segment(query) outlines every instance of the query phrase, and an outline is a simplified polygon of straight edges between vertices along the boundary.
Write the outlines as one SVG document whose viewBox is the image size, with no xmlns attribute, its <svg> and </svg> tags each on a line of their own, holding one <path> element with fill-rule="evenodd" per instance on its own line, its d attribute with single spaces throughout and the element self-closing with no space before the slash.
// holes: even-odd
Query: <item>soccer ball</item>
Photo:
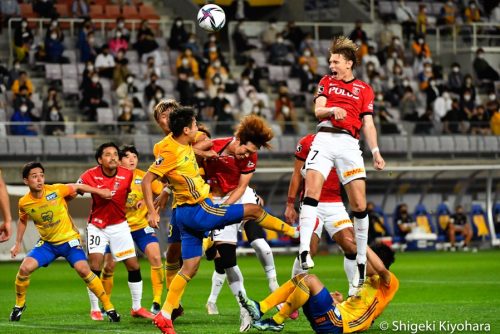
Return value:
<svg viewBox="0 0 500 334">
<path fill-rule="evenodd" d="M 207 4 L 202 7 L 199 11 L 197 17 L 198 23 L 200 27 L 206 31 L 211 32 L 216 32 L 223 28 L 225 24 L 225 14 L 222 8 L 214 4 Z"/>
</svg>

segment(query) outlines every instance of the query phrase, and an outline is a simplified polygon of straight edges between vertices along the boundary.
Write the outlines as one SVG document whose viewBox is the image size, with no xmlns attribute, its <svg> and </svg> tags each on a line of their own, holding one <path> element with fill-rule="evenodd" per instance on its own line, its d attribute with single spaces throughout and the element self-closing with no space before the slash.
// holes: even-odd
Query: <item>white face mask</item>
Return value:
<svg viewBox="0 0 500 334">
<path fill-rule="evenodd" d="M 397 52 L 393 52 L 392 54 L 392 58 L 396 59 L 397 57 L 398 59 L 398 53 Z"/>
<path fill-rule="evenodd" d="M 244 79 L 242 82 L 243 85 L 245 86 L 249 85 L 249 80 L 248 79 Z"/>
<path fill-rule="evenodd" d="M 430 85 L 434 87 L 435 85 L 436 87 L 436 82 L 433 80 L 431 80 L 430 83 Z"/>
<path fill-rule="evenodd" d="M 469 95 L 464 95 L 464 100 L 466 101 L 470 101 L 471 100 L 471 96 Z"/>
<path fill-rule="evenodd" d="M 453 67 L 453 72 L 457 73 L 461 70 L 460 69 L 459 67 Z"/>
<path fill-rule="evenodd" d="M 194 77 L 190 76 L 189 78 L 188 76 L 188 82 L 190 83 L 194 83 L 195 80 Z"/>
<path fill-rule="evenodd" d="M 409 82 L 408 80 L 403 80 L 402 84 L 403 84 L 404 87 L 408 87 L 410 83 Z"/>
<path fill-rule="evenodd" d="M 51 34 L 50 36 L 52 40 L 56 40 L 57 38 L 57 34 Z"/>
<path fill-rule="evenodd" d="M 19 70 L 20 68 L 20 64 L 15 64 L 14 67 L 15 70 Z"/>
<path fill-rule="evenodd" d="M 217 48 L 215 47 L 210 47 L 209 50 L 209 52 L 216 52 L 217 50 Z"/>
<path fill-rule="evenodd" d="M 213 64 L 215 68 L 219 68 L 221 65 L 222 64 L 218 61 L 214 62 Z"/>
<path fill-rule="evenodd" d="M 270 24 L 270 26 L 272 29 L 276 29 L 277 25 L 275 23 L 271 23 L 273 24 Z"/>
<path fill-rule="evenodd" d="M 28 108 L 26 105 L 22 105 L 20 108 L 20 111 L 24 113 L 27 112 Z"/>
<path fill-rule="evenodd" d="M 397 39 L 395 40 L 394 41 L 394 45 L 399 46 L 400 45 L 400 41 L 401 40 Z"/>
<path fill-rule="evenodd" d="M 124 26 L 124 22 L 119 22 L 118 25 L 119 28 L 123 28 Z"/>
<path fill-rule="evenodd" d="M 88 71 L 91 71 L 89 72 L 93 71 L 94 67 L 93 65 L 88 65 L 87 67 Z"/>
<path fill-rule="evenodd" d="M 96 77 L 92 77 L 92 79 L 91 79 L 93 83 L 97 83 L 99 81 L 99 77 L 95 76 Z"/>
<path fill-rule="evenodd" d="M 58 22 L 56 21 L 52 21 L 51 24 L 52 27 L 57 27 L 58 26 Z"/>
<path fill-rule="evenodd" d="M 175 23 L 177 27 L 181 27 L 182 25 L 182 21 L 176 21 L 176 23 Z"/>
<path fill-rule="evenodd" d="M 215 42 L 216 41 L 216 37 L 215 36 L 211 36 L 209 39 L 210 42 Z"/>
<path fill-rule="evenodd" d="M 95 40 L 94 38 L 89 38 L 88 40 L 89 44 L 93 44 Z"/>
<path fill-rule="evenodd" d="M 311 56 L 311 52 L 309 50 L 305 50 L 304 52 L 304 56 L 306 57 L 310 57 Z"/>
<path fill-rule="evenodd" d="M 281 110 L 284 115 L 287 116 L 288 116 L 290 112 L 290 108 L 287 106 L 283 106 Z"/>
<path fill-rule="evenodd" d="M 122 34 L 121 32 L 117 32 L 116 34 L 116 38 L 121 38 Z"/>
<path fill-rule="evenodd" d="M 260 109 L 259 106 L 254 106 L 253 109 L 253 113 L 259 113 Z"/>
<path fill-rule="evenodd" d="M 157 93 L 155 96 L 157 100 L 158 98 L 158 100 L 161 99 L 163 97 L 161 93 Z"/>
<path fill-rule="evenodd" d="M 193 44 L 196 42 L 195 39 L 190 39 L 189 38 L 188 43 Z"/>
<path fill-rule="evenodd" d="M 496 95 L 494 94 L 490 94 L 489 97 L 490 102 L 491 101 L 495 101 L 496 99 Z"/>
<path fill-rule="evenodd" d="M 383 95 L 382 94 L 378 94 L 377 96 L 377 100 L 379 101 L 383 101 L 384 99 Z"/>
<path fill-rule="evenodd" d="M 134 79 L 133 77 L 129 77 L 128 76 L 127 81 L 129 84 L 133 83 Z"/>
<path fill-rule="evenodd" d="M 446 92 L 442 94 L 442 97 L 447 100 L 451 97 L 450 96 L 449 93 Z"/>
<path fill-rule="evenodd" d="M 225 107 L 224 110 L 224 112 L 229 114 L 230 112 L 231 114 L 231 107 Z"/>
<path fill-rule="evenodd" d="M 424 40 L 422 39 L 418 39 L 418 43 L 421 44 L 425 43 L 424 42 Z"/>
<path fill-rule="evenodd" d="M 223 99 L 224 98 L 224 94 L 220 93 L 218 95 L 217 93 L 217 97 L 220 99 Z"/>
<path fill-rule="evenodd" d="M 28 24 L 26 24 L 28 23 L 23 21 L 22 23 L 22 27 L 25 28 L 26 28 Z"/>
<path fill-rule="evenodd" d="M 277 43 L 283 43 L 284 39 L 283 41 L 283 37 L 282 39 L 281 37 L 277 39 Z"/>
<path fill-rule="evenodd" d="M 306 72 L 309 71 L 309 66 L 307 65 L 303 65 L 302 69 Z"/>
<path fill-rule="evenodd" d="M 183 58 L 181 62 L 183 66 L 188 66 L 189 64 L 189 60 L 185 58 Z"/>
<path fill-rule="evenodd" d="M 124 113 L 130 113 L 132 111 L 130 107 L 124 107 L 123 109 Z"/>
<path fill-rule="evenodd" d="M 476 56 L 480 59 L 483 59 L 484 57 L 485 56 L 481 53 L 480 53 Z"/>
</svg>

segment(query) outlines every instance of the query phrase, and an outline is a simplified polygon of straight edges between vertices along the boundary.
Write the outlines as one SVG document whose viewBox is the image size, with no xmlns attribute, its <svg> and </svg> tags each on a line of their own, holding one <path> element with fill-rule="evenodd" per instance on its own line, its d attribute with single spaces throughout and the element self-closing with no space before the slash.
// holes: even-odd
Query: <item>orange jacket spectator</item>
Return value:
<svg viewBox="0 0 500 334">
<path fill-rule="evenodd" d="M 413 42 L 412 46 L 413 52 L 415 56 L 422 56 L 425 58 L 430 58 L 431 56 L 431 52 L 429 47 L 428 44 L 423 41 L 422 44 L 420 38 Z"/>
<path fill-rule="evenodd" d="M 475 4 L 472 3 L 466 8 L 464 12 L 465 20 L 466 23 L 469 24 L 482 21 L 481 20 L 481 16 L 480 11 Z"/>
<path fill-rule="evenodd" d="M 28 90 L 28 95 L 32 95 L 34 91 L 33 85 L 30 79 L 28 79 L 26 74 L 25 73 L 23 77 L 23 74 L 21 73 L 19 78 L 14 81 L 11 88 L 12 92 L 16 95 L 19 94 L 20 89 L 22 86 L 26 86 Z"/>
<path fill-rule="evenodd" d="M 500 135 L 500 111 L 496 111 L 491 118 L 490 123 L 491 130 L 493 135 Z"/>
</svg>

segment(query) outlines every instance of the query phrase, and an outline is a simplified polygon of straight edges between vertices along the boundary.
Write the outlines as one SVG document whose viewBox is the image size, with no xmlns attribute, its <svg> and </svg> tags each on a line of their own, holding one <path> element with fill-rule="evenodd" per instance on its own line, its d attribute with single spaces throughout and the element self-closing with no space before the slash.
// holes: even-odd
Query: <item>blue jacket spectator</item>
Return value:
<svg viewBox="0 0 500 334">
<path fill-rule="evenodd" d="M 11 125 L 11 135 L 33 136 L 37 136 L 37 132 L 36 132 L 31 124 L 32 120 L 28 112 L 28 107 L 25 105 L 21 105 L 19 109 L 16 109 L 11 118 L 11 122 L 20 122 L 26 124 L 21 124 Z"/>
<path fill-rule="evenodd" d="M 47 39 L 45 43 L 47 62 L 54 63 L 61 63 L 65 62 L 65 60 L 63 56 L 63 53 L 65 48 L 62 42 L 57 38 L 57 34 L 54 32 L 52 32 L 48 39 Z"/>
</svg>

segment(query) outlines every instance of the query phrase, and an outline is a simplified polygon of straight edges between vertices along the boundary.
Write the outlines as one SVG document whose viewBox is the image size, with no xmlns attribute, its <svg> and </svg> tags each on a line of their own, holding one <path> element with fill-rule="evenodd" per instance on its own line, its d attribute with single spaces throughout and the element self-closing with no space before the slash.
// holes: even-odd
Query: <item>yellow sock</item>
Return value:
<svg viewBox="0 0 500 334">
<path fill-rule="evenodd" d="M 18 272 L 16 276 L 15 282 L 16 298 L 16 306 L 21 307 L 25 306 L 26 296 L 26 292 L 29 286 L 30 282 L 30 276 L 24 276 L 22 275 Z"/>
<path fill-rule="evenodd" d="M 283 284 L 266 298 L 259 303 L 261 311 L 265 313 L 276 306 L 286 301 L 298 284 L 298 282 L 304 278 L 307 275 L 305 274 L 300 274 L 289 280 Z"/>
<path fill-rule="evenodd" d="M 163 268 L 162 266 L 156 267 L 151 266 L 151 278 L 153 293 L 153 302 L 160 304 L 162 295 L 164 279 L 164 273 Z"/>
<path fill-rule="evenodd" d="M 113 309 L 114 309 L 114 307 L 110 300 L 110 297 L 107 295 L 101 280 L 92 272 L 84 278 L 83 279 L 88 287 L 95 295 L 101 302 L 103 306 L 106 311 Z"/>
<path fill-rule="evenodd" d="M 100 278 L 105 291 L 108 296 L 111 297 L 111 295 L 114 283 L 114 272 L 108 272 L 104 269 L 101 274 L 101 276 Z"/>
<path fill-rule="evenodd" d="M 302 279 L 296 286 L 293 291 L 286 300 L 279 312 L 273 316 L 273 319 L 276 323 L 281 324 L 288 318 L 289 318 L 290 314 L 299 308 L 307 302 L 310 296 L 310 292 L 309 288 L 305 285 Z"/>
<path fill-rule="evenodd" d="M 188 282 L 192 279 L 188 276 L 183 274 L 184 273 L 179 272 L 173 279 L 168 292 L 165 303 L 163 305 L 162 310 L 171 315 L 173 310 L 179 307 L 179 304 Z"/>
<path fill-rule="evenodd" d="M 288 236 L 293 237 L 295 234 L 295 228 L 289 225 L 278 218 L 275 217 L 271 215 L 264 211 L 263 213 L 256 221 L 259 225 L 267 229 L 279 232 L 281 232 Z"/>
<path fill-rule="evenodd" d="M 169 289 L 172 282 L 174 278 L 180 269 L 181 268 L 180 261 L 176 261 L 178 262 L 171 262 L 173 263 L 166 262 L 165 269 L 166 284 L 167 290 Z"/>
</svg>

